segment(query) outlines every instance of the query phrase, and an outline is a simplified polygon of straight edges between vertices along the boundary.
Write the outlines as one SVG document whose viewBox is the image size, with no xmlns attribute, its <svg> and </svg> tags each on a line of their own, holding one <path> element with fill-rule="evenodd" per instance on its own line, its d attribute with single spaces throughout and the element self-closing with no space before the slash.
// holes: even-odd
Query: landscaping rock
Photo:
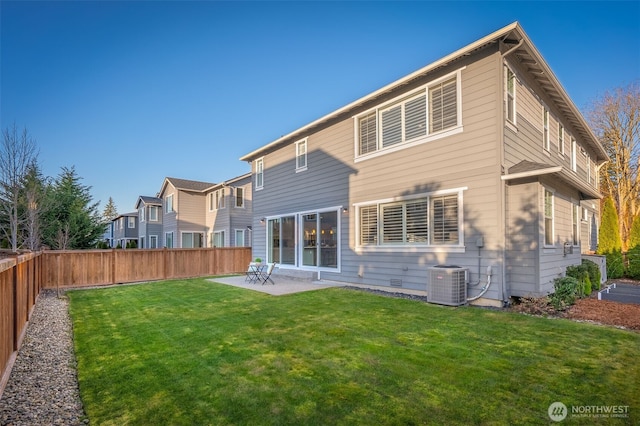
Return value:
<svg viewBox="0 0 640 426">
<path fill-rule="evenodd" d="M 83 425 L 88 423 L 79 394 L 75 356 L 73 347 L 72 326 L 68 313 L 68 302 L 66 298 L 57 298 L 55 291 L 43 290 L 39 297 L 33 311 L 22 346 L 19 351 L 8 382 L 0 400 L 0 424 L 4 426 L 35 425 Z"/>
</svg>

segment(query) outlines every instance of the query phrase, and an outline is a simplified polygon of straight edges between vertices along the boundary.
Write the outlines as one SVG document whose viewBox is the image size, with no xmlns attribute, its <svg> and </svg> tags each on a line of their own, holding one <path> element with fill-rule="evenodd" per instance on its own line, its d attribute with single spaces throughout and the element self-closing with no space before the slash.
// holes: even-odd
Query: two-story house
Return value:
<svg viewBox="0 0 640 426">
<path fill-rule="evenodd" d="M 138 212 L 138 221 L 139 225 L 138 238 L 138 248 L 158 248 L 162 247 L 163 229 L 163 224 L 162 199 L 156 197 L 144 196 L 139 196 L 135 206 Z"/>
<path fill-rule="evenodd" d="M 208 242 L 208 247 L 221 247 L 234 246 L 239 247 L 251 245 L 252 203 L 252 194 L 251 173 L 247 173 L 220 183 L 207 190 L 206 219 L 206 226 L 209 231 Z"/>
<path fill-rule="evenodd" d="M 205 205 L 207 191 L 217 184 L 213 183 L 166 177 L 158 194 L 163 204 L 163 219 L 164 247 L 171 248 L 197 248 L 206 247 L 205 237 L 207 233 Z"/>
<path fill-rule="evenodd" d="M 253 253 L 271 262 L 277 262 L 284 273 L 288 269 L 335 281 L 420 290 L 432 295 L 442 276 L 433 267 L 443 265 L 465 268 L 465 299 L 498 306 L 514 296 L 543 295 L 553 291 L 553 279 L 564 274 L 566 266 L 581 263 L 581 252 L 593 249 L 599 217 L 598 169 L 608 156 L 544 59 L 518 23 L 513 23 L 411 74 L 357 100 L 240 158 L 252 164 L 253 196 Z"/>
<path fill-rule="evenodd" d="M 157 197 L 162 207 L 161 223 L 164 240 L 162 246 L 169 248 L 185 248 L 247 246 L 251 244 L 252 198 L 251 172 L 220 183 L 213 183 L 166 177 Z"/>
<path fill-rule="evenodd" d="M 132 248 L 137 247 L 138 241 L 138 212 L 132 212 L 119 215 L 112 220 L 113 237 L 112 242 L 112 248 Z M 134 247 L 130 247 L 133 243 Z"/>
</svg>

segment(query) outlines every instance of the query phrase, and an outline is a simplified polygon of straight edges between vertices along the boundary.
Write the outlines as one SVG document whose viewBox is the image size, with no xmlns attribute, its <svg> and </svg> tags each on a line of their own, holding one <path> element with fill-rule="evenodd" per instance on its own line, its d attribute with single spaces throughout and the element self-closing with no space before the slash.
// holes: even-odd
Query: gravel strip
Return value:
<svg viewBox="0 0 640 426">
<path fill-rule="evenodd" d="M 34 425 L 84 425 L 88 423 L 79 394 L 75 356 L 73 348 L 72 325 L 68 312 L 68 301 L 66 297 L 58 298 L 55 291 L 43 290 L 40 294 L 31 317 L 22 346 L 19 351 L 8 382 L 0 400 L 0 424 L 5 426 Z"/>
</svg>

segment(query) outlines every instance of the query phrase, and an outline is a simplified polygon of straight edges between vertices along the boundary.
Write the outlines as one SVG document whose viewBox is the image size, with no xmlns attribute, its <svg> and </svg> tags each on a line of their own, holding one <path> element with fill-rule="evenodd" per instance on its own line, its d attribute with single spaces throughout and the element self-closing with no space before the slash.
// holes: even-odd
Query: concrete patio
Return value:
<svg viewBox="0 0 640 426">
<path fill-rule="evenodd" d="M 266 293 L 272 295 L 282 295 L 317 290 L 334 287 L 353 287 L 364 288 L 392 293 L 398 293 L 409 294 L 419 296 L 426 296 L 426 291 L 415 290 L 392 287 L 387 287 L 338 282 L 325 280 L 310 280 L 283 275 L 279 275 L 274 273 L 271 277 L 275 285 L 268 281 L 264 284 L 259 283 L 254 283 L 247 281 L 244 275 L 215 278 L 209 279 L 209 281 Z"/>
</svg>

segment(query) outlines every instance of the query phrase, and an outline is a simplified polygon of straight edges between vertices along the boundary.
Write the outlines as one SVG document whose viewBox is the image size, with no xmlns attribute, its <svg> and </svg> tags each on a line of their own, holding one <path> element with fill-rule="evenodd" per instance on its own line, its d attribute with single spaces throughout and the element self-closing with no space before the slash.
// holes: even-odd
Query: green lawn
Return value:
<svg viewBox="0 0 640 426">
<path fill-rule="evenodd" d="M 638 424 L 640 420 L 640 334 L 612 328 L 469 307 L 453 308 L 335 288 L 277 297 L 197 279 L 69 292 L 81 395 L 92 425 L 276 425 L 549 424 L 548 405 L 559 400 L 572 410 L 572 406 L 628 406 L 628 418 L 588 418 L 588 423 Z M 586 419 L 569 415 L 563 424 L 584 424 Z"/>
</svg>

